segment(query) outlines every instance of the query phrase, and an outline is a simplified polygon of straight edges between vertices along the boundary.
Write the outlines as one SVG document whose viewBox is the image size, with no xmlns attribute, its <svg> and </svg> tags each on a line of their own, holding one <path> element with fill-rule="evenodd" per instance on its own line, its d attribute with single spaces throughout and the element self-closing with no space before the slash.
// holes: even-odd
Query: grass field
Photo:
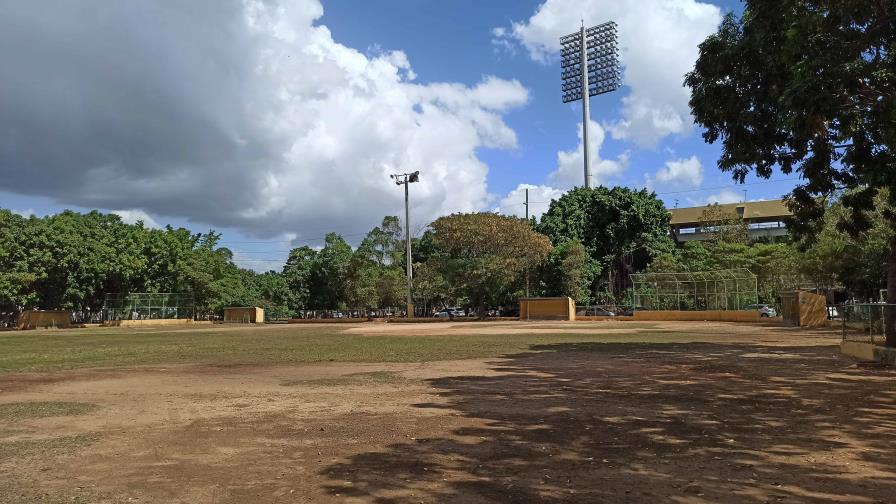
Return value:
<svg viewBox="0 0 896 504">
<path fill-rule="evenodd" d="M 197 330 L 128 330 L 112 329 L 36 331 L 0 333 L 0 372 L 49 371 L 90 367 L 115 367 L 154 364 L 196 363 L 225 365 L 324 362 L 422 362 L 495 356 L 525 350 L 535 345 L 570 342 L 611 342 L 630 341 L 637 330 L 646 326 L 632 326 L 626 334 L 523 334 L 456 334 L 451 337 L 424 334 L 427 328 L 404 326 L 402 335 L 380 335 L 373 337 L 360 333 L 346 333 L 343 325 L 281 326 L 245 329 L 224 327 Z M 674 340 L 675 334 L 645 332 L 638 335 L 638 341 L 647 342 Z M 548 331 L 555 326 L 547 325 L 542 329 Z"/>
<path fill-rule="evenodd" d="M 73 503 L 96 504 L 185 502 L 207 504 L 339 502 L 361 503 L 646 502 L 888 502 L 896 490 L 891 444 L 896 435 L 896 374 L 889 370 L 858 367 L 837 353 L 837 331 L 808 331 L 764 325 L 708 323 L 505 323 L 319 325 L 244 327 L 210 326 L 186 329 L 102 329 L 0 333 L 0 504 Z"/>
</svg>

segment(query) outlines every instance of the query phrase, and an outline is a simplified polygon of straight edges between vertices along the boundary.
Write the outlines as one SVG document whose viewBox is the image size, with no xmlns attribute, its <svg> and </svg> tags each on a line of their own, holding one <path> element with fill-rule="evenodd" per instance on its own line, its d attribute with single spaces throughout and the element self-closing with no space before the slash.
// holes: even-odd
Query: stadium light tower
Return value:
<svg viewBox="0 0 896 504">
<path fill-rule="evenodd" d="M 406 249 L 407 298 L 406 314 L 407 318 L 413 318 L 414 312 L 414 307 L 412 297 L 412 266 L 411 245 L 410 228 L 409 205 L 409 184 L 419 182 L 419 170 L 411 173 L 395 174 L 390 175 L 397 185 L 404 185 L 405 193 L 405 227 Z"/>
<path fill-rule="evenodd" d="M 615 22 L 610 21 L 587 29 L 582 25 L 579 31 L 561 37 L 561 69 L 563 104 L 581 99 L 583 114 L 583 145 L 585 188 L 591 188 L 591 176 L 589 152 L 588 124 L 590 120 L 589 97 L 615 91 L 620 85 L 620 73 L 618 59 L 617 27 Z"/>
</svg>

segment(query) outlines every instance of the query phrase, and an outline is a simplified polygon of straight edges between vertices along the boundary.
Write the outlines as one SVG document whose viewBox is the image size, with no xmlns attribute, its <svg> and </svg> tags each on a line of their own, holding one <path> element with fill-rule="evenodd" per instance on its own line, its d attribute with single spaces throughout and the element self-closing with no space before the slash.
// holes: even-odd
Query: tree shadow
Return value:
<svg viewBox="0 0 896 504">
<path fill-rule="evenodd" d="M 896 436 L 896 374 L 889 371 L 858 368 L 840 357 L 836 347 L 797 347 L 709 344 L 616 344 L 582 343 L 535 346 L 536 352 L 509 356 L 493 365 L 494 375 L 430 379 L 441 400 L 415 406 L 447 413 L 442 436 L 434 439 L 414 439 L 388 446 L 386 450 L 359 454 L 323 469 L 327 492 L 378 502 L 642 502 L 650 500 L 692 502 L 828 502 L 832 500 L 884 502 L 896 495 L 896 467 L 893 463 L 893 447 Z"/>
</svg>

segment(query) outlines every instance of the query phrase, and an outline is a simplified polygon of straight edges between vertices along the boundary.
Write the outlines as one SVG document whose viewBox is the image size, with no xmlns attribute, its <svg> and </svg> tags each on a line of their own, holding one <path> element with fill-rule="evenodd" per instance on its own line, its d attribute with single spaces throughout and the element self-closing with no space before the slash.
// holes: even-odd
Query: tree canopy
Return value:
<svg viewBox="0 0 896 504">
<path fill-rule="evenodd" d="M 472 213 L 468 214 L 454 214 L 436 219 L 431 226 L 433 230 L 433 243 L 437 253 L 432 259 L 444 277 L 467 297 L 473 305 L 479 307 L 480 316 L 484 316 L 483 311 L 487 304 L 500 305 L 518 299 L 522 276 L 527 269 L 533 269 L 544 261 L 552 249 L 549 239 L 535 231 L 527 221 L 516 218 L 489 213 Z"/>
<path fill-rule="evenodd" d="M 651 255 L 671 250 L 674 245 L 669 236 L 669 215 L 662 202 L 651 192 L 620 187 L 609 189 L 601 186 L 593 189 L 575 188 L 551 203 L 549 209 L 542 217 L 536 229 L 549 237 L 556 247 L 569 240 L 576 240 L 584 246 L 590 262 L 587 268 L 594 273 L 602 271 L 607 274 L 607 284 L 610 290 L 617 294 L 623 290 L 621 281 L 632 267 L 639 268 L 644 266 Z M 636 256 L 641 259 L 642 264 L 633 265 L 624 260 Z"/>
<path fill-rule="evenodd" d="M 867 0 L 746 0 L 743 16 L 727 15 L 717 32 L 703 42 L 694 70 L 686 76 L 685 83 L 691 90 L 690 106 L 697 123 L 705 127 L 704 139 L 711 143 L 722 141 L 722 154 L 717 165 L 742 182 L 750 172 L 768 179 L 777 169 L 785 174 L 800 173 L 801 181 L 789 196 L 789 206 L 795 215 L 791 228 L 809 236 L 817 234 L 829 199 L 847 189 L 841 200 L 843 208 L 837 227 L 856 236 L 870 229 L 875 199 L 885 195 L 890 209 L 896 204 L 896 144 L 896 2 Z M 890 299 L 896 299 L 896 239 L 889 243 L 888 289 Z M 896 347 L 896 312 L 887 321 L 887 344 Z M 896 212 L 890 212 L 883 217 L 896 228 Z"/>
</svg>

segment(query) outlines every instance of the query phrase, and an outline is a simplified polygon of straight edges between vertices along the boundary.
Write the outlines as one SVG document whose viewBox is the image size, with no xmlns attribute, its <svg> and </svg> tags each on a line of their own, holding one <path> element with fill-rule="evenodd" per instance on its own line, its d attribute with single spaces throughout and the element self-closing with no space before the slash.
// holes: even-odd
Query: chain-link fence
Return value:
<svg viewBox="0 0 896 504">
<path fill-rule="evenodd" d="M 878 345 L 884 345 L 887 331 L 896 331 L 896 304 L 878 303 L 841 304 L 838 314 L 841 320 L 843 340 L 867 342 Z"/>
<path fill-rule="evenodd" d="M 716 310 L 743 310 L 758 303 L 758 285 L 757 276 L 743 268 L 721 270 L 667 273 L 654 272 L 631 274 L 635 310 L 666 310 L 689 311 Z"/>
<path fill-rule="evenodd" d="M 192 293 L 110 293 L 106 295 L 103 310 L 105 321 L 122 320 L 191 319 L 195 316 L 194 298 Z"/>
<path fill-rule="evenodd" d="M 603 304 L 599 305 L 576 305 L 576 316 L 629 316 L 633 314 L 633 307 L 628 305 L 610 304 Z"/>
</svg>

